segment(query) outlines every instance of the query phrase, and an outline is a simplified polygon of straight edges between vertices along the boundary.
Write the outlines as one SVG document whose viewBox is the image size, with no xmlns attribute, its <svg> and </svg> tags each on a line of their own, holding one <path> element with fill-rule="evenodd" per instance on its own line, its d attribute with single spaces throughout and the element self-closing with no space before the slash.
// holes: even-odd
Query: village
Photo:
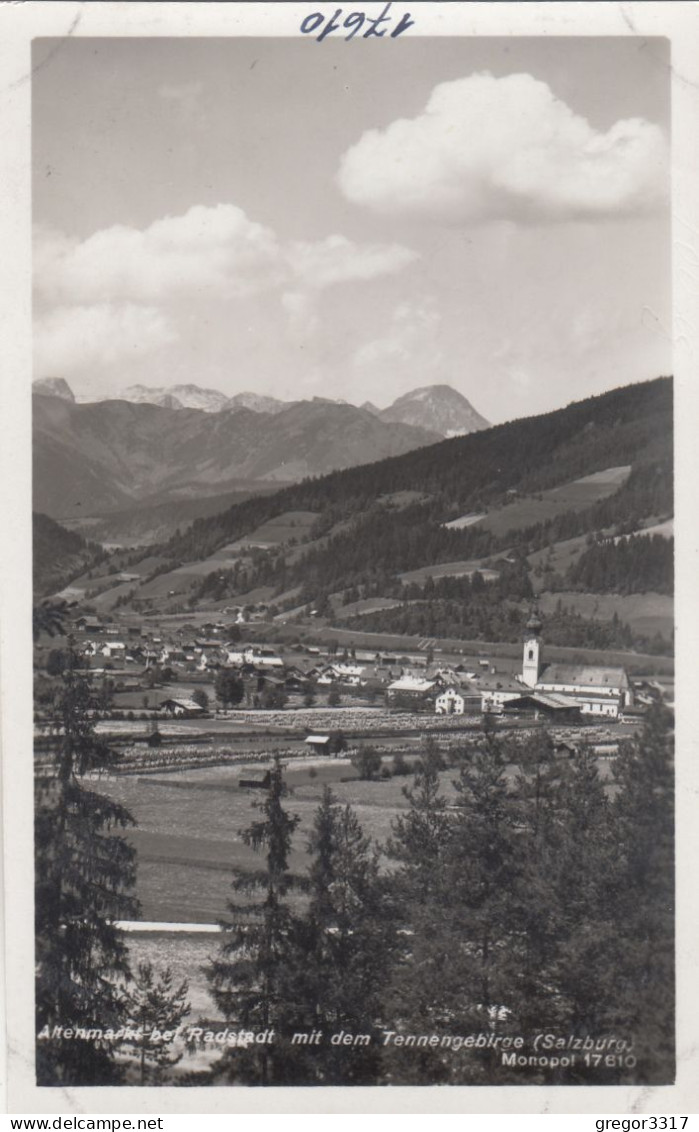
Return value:
<svg viewBox="0 0 699 1132">
<path fill-rule="evenodd" d="M 614 755 L 620 738 L 637 731 L 647 707 L 658 697 L 671 702 L 673 688 L 667 677 L 631 677 L 621 665 L 546 663 L 543 624 L 535 612 L 523 628 L 522 658 L 443 650 L 436 641 L 422 641 L 414 651 L 340 647 L 333 643 L 249 643 L 244 640 L 245 625 L 221 620 L 192 623 L 78 616 L 65 626 L 66 639 L 42 639 L 37 650 L 36 701 L 37 758 L 50 738 L 50 690 L 61 671 L 68 637 L 100 700 L 97 730 L 121 746 L 124 773 L 155 765 L 171 768 L 265 759 L 275 752 L 287 756 L 336 755 L 370 742 L 384 753 L 407 752 L 427 734 L 453 742 L 462 734 L 481 730 L 485 718 L 500 729 L 547 727 L 570 753 L 581 742 L 597 745 L 600 754 Z"/>
</svg>

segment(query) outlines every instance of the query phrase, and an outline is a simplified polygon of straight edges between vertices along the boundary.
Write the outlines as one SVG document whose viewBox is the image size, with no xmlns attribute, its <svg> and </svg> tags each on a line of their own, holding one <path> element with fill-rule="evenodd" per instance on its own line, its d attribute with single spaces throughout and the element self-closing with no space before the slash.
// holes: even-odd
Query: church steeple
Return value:
<svg viewBox="0 0 699 1132">
<path fill-rule="evenodd" d="M 534 608 L 526 624 L 524 636 L 522 680 L 528 687 L 535 687 L 538 681 L 541 670 L 542 653 L 543 643 L 540 636 L 543 625 L 536 608 Z"/>
</svg>

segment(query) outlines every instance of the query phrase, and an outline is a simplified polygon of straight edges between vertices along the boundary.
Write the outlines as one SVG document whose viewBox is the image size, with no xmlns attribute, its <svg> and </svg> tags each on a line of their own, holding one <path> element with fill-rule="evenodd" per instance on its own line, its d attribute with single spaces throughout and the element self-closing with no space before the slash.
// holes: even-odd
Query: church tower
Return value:
<svg viewBox="0 0 699 1132">
<path fill-rule="evenodd" d="M 535 609 L 528 620 L 525 628 L 524 639 L 522 675 L 522 682 L 530 688 L 535 687 L 539 679 L 542 665 L 542 655 L 543 643 L 540 636 L 543 625 Z"/>
</svg>

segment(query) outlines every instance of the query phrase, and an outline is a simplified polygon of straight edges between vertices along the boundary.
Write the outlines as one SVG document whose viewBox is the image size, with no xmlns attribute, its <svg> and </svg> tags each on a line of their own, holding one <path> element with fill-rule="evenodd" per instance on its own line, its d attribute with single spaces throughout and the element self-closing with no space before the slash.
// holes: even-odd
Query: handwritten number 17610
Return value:
<svg viewBox="0 0 699 1132">
<path fill-rule="evenodd" d="M 371 17 L 360 11 L 352 11 L 342 20 L 343 9 L 339 8 L 329 17 L 320 12 L 314 12 L 304 18 L 299 28 L 303 34 L 312 35 L 321 28 L 320 32 L 316 37 L 317 42 L 321 42 L 331 34 L 344 29 L 349 31 L 344 40 L 350 40 L 362 31 L 362 38 L 383 37 L 389 29 L 386 25 L 394 24 L 394 17 L 388 15 L 393 3 L 389 0 L 379 16 Z M 416 23 L 411 18 L 410 13 L 405 13 L 389 33 L 390 38 L 396 38 Z"/>
</svg>

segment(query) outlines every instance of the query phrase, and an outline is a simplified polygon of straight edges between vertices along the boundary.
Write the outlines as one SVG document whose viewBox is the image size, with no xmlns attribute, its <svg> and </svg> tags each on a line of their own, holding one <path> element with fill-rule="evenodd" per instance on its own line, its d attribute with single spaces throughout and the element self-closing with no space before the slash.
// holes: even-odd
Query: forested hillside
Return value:
<svg viewBox="0 0 699 1132">
<path fill-rule="evenodd" d="M 73 577 L 107 558 L 107 554 L 102 547 L 85 540 L 79 535 L 69 531 L 44 514 L 33 513 L 33 580 L 35 596 L 40 597 L 53 593 L 69 582 Z"/>
<path fill-rule="evenodd" d="M 308 481 L 265 498 L 253 498 L 212 518 L 200 520 L 161 550 L 174 564 L 203 559 L 222 546 L 242 537 L 276 514 L 301 509 L 319 514 L 313 529 L 291 556 L 281 547 L 251 557 L 198 583 L 197 595 L 229 598 L 261 584 L 274 586 L 277 593 L 301 588 L 296 604 L 311 603 L 322 611 L 329 596 L 350 592 L 349 601 L 380 595 L 408 599 L 398 574 L 453 561 L 495 559 L 501 579 L 497 600 L 526 598 L 520 571 L 503 570 L 503 558 L 519 555 L 520 562 L 540 548 L 593 532 L 632 531 L 649 518 L 673 514 L 671 381 L 665 378 L 611 392 L 540 417 L 516 421 L 465 437 L 456 438 L 397 458 Z M 605 553 L 623 561 L 625 576 L 641 589 L 658 589 L 665 594 L 671 587 L 671 550 L 639 537 Z M 526 500 L 540 498 L 542 492 L 616 467 L 625 473 L 616 487 L 542 520 L 527 523 Z M 513 500 L 521 504 L 515 530 L 494 531 L 486 521 L 459 527 L 446 524 L 462 515 L 496 517 L 513 512 Z M 375 626 L 414 632 L 422 616 L 418 610 L 373 615 Z M 611 566 L 595 571 L 587 557 L 570 583 L 574 586 L 596 574 L 610 584 L 615 573 Z M 499 619 L 492 609 L 486 621 L 494 628 Z M 445 610 L 439 620 L 452 617 L 453 609 Z"/>
</svg>

